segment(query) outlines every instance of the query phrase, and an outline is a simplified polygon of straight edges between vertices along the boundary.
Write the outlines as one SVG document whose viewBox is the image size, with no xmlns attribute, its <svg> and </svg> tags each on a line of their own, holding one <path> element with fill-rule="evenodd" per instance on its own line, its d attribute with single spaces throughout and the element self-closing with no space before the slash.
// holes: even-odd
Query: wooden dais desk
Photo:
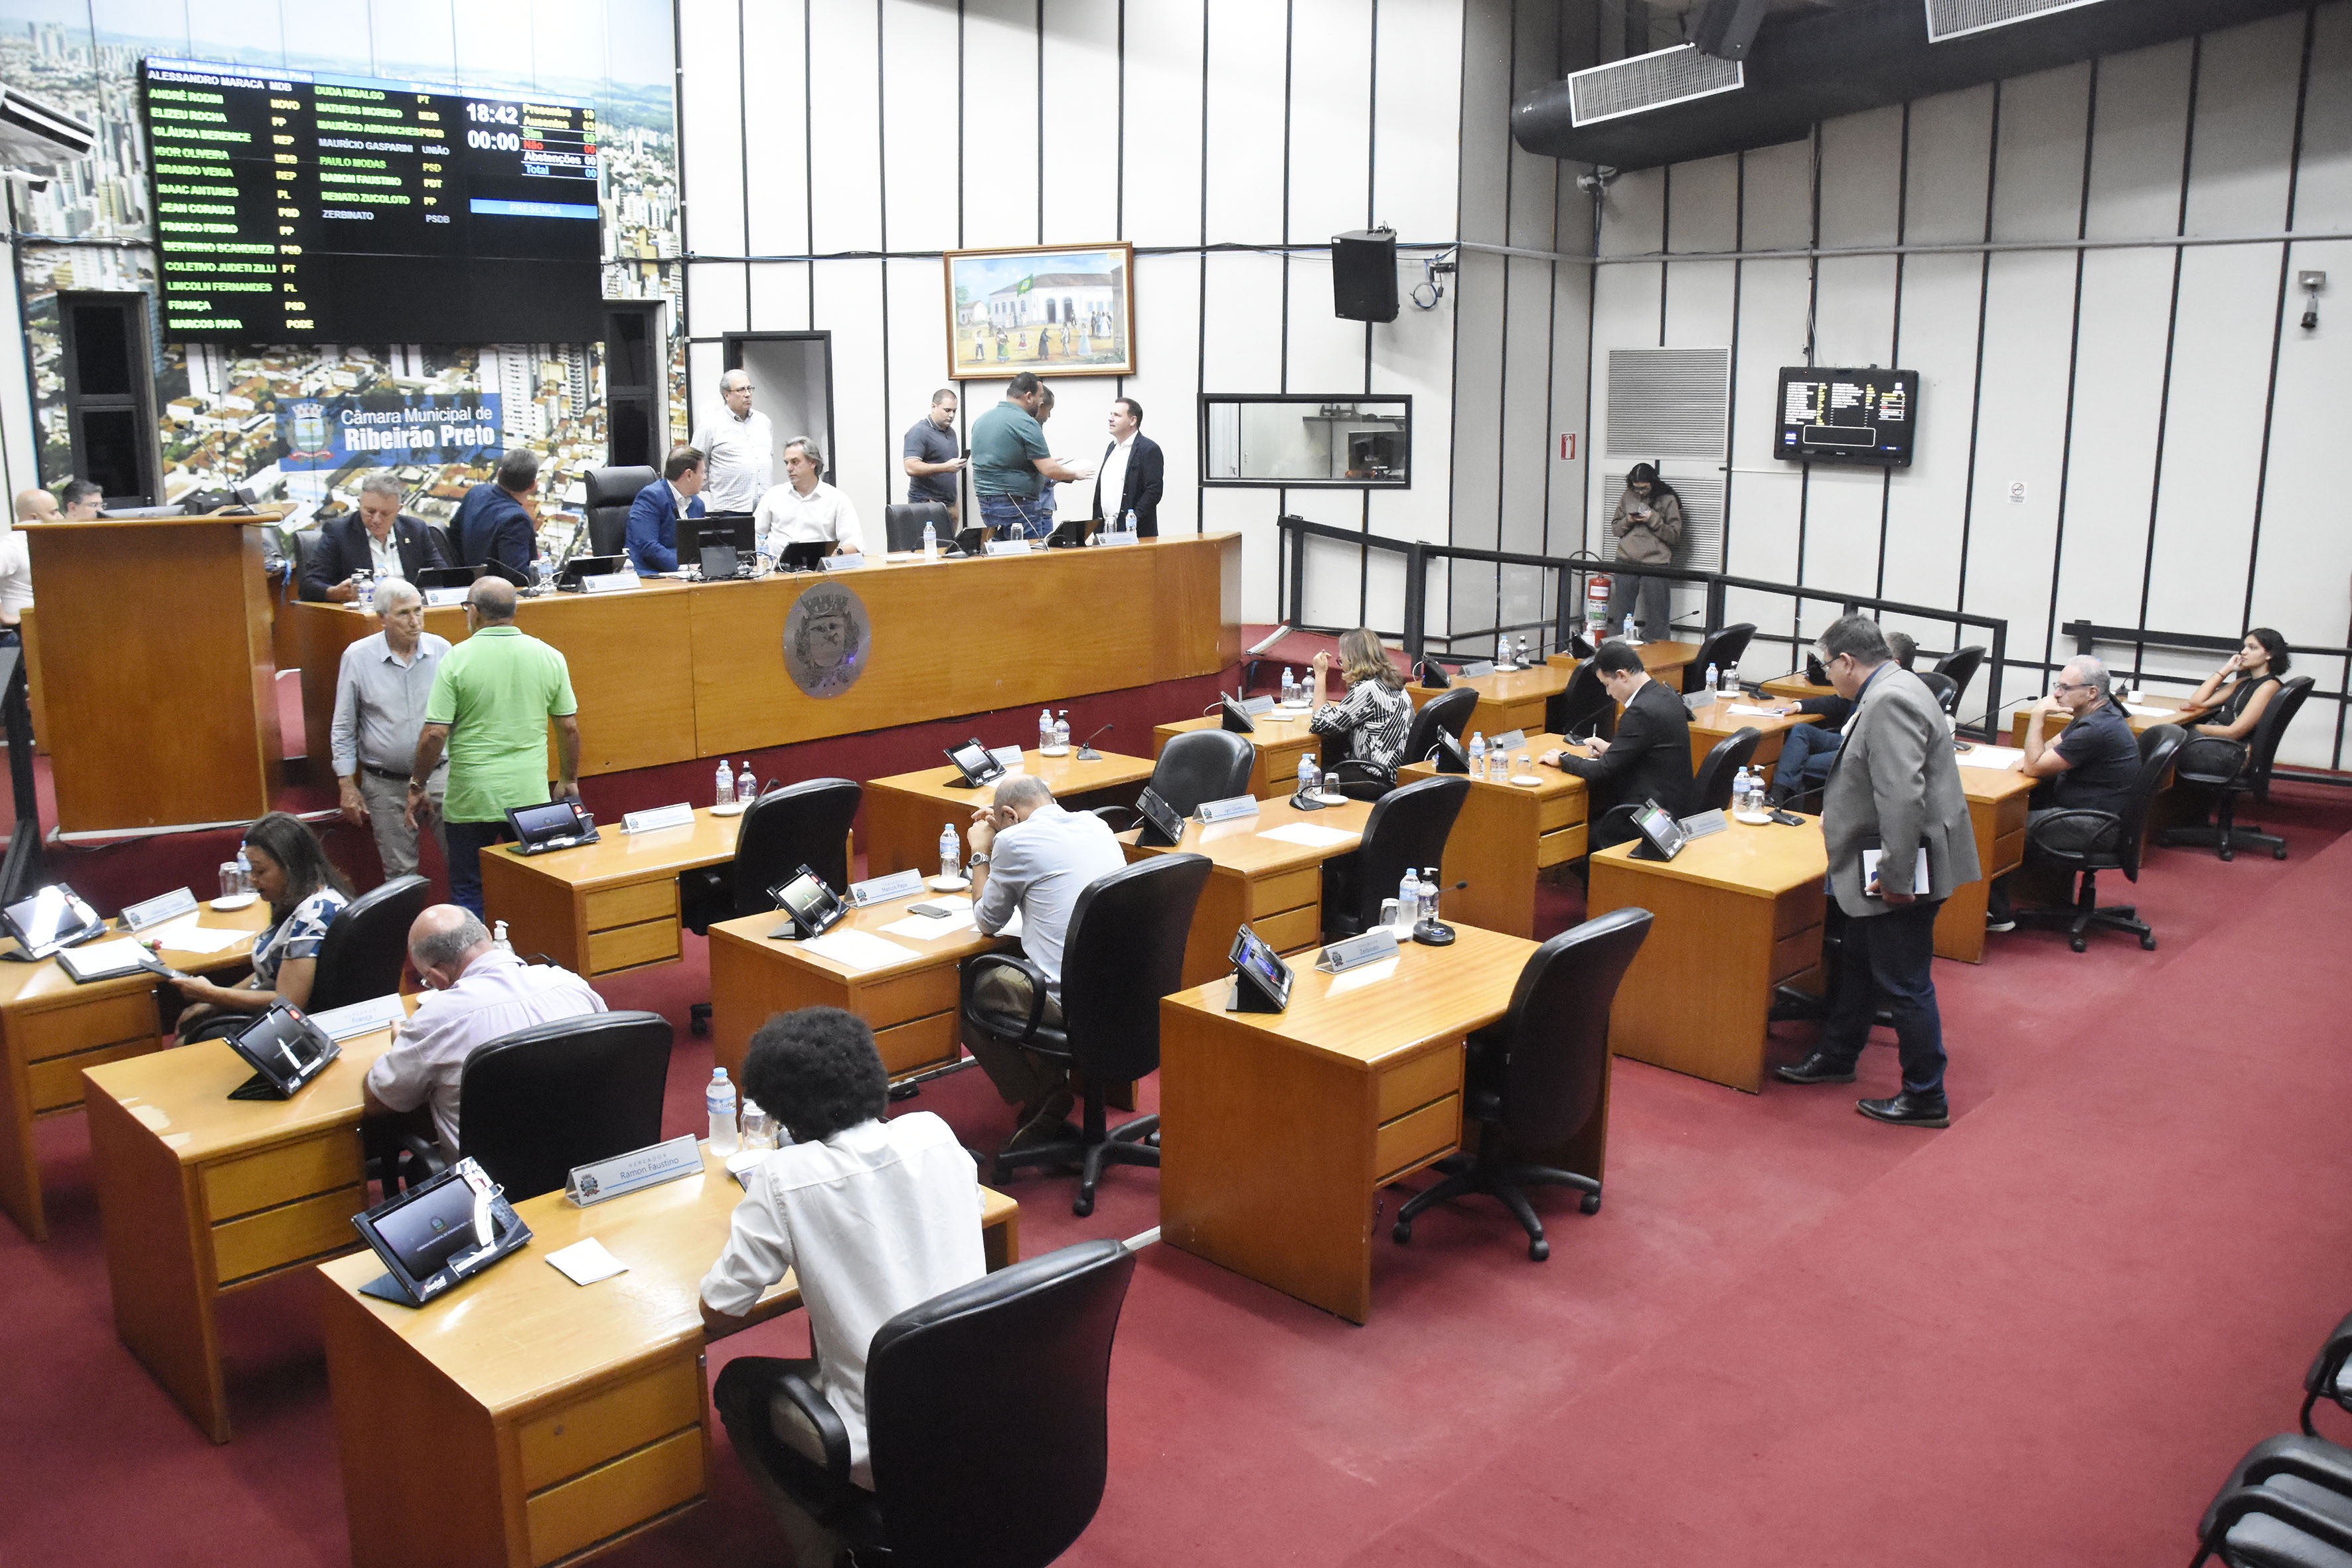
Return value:
<svg viewBox="0 0 2352 1568">
<path fill-rule="evenodd" d="M 2137 714 L 2126 710 L 2124 716 L 2136 737 L 2151 728 L 2164 724 L 2189 724 L 2197 721 L 2206 709 L 2189 707 L 2181 698 L 2150 696 L 2135 698 L 2129 707 L 2152 710 Z M 2010 745 L 2022 750 L 2031 721 L 2030 709 L 2021 709 L 2013 714 Z M 2043 731 L 2045 742 L 2053 739 L 2072 720 L 2062 711 L 2052 715 L 2045 722 Z"/>
<path fill-rule="evenodd" d="M 509 845 L 486 850 L 480 859 L 486 916 L 509 921 L 509 943 L 522 955 L 541 954 L 586 978 L 678 961 L 681 952 L 679 873 L 733 858 L 741 816 L 715 816 L 708 807 L 696 810 L 693 826 L 631 835 L 615 824 L 601 825 L 599 843 L 526 858 Z"/>
<path fill-rule="evenodd" d="M 1573 660 L 1565 668 L 1552 662 L 1476 677 L 1458 677 L 1450 689 L 1466 689 L 1478 692 L 1478 701 L 1464 731 L 1465 737 L 1474 731 L 1489 736 L 1516 730 L 1532 732 L 1545 729 L 1549 700 L 1565 689 L 1573 669 Z M 1416 710 L 1443 690 L 1415 684 L 1406 689 Z"/>
<path fill-rule="evenodd" d="M 1694 771 L 1702 763 L 1714 747 L 1743 729 L 1753 728 L 1762 732 L 1750 765 L 1769 769 L 1777 760 L 1785 742 L 1787 731 L 1799 725 L 1818 722 L 1818 715 L 1742 714 L 1730 711 L 1733 703 L 1717 700 L 1690 709 L 1690 741 Z M 1743 696 L 1737 706 L 1748 707 L 1762 706 Z"/>
<path fill-rule="evenodd" d="M 1229 956 L 1238 928 L 1245 922 L 1280 954 L 1318 946 L 1322 931 L 1322 864 L 1328 858 L 1355 852 L 1372 804 L 1351 800 L 1340 805 L 1301 811 L 1286 796 L 1261 801 L 1258 816 L 1210 825 L 1188 820 L 1177 846 L 1140 847 L 1134 842 L 1140 829 L 1120 836 L 1129 863 L 1168 853 L 1199 853 L 1212 859 L 1213 870 L 1194 910 L 1180 984 L 1190 988 L 1231 970 Z M 1266 837 L 1267 830 L 1300 824 L 1347 835 L 1346 839 L 1325 846 L 1310 846 Z"/>
<path fill-rule="evenodd" d="M 862 802 L 866 827 L 866 873 L 870 879 L 913 868 L 931 876 L 939 871 L 939 842 L 942 826 L 953 825 L 961 841 L 968 834 L 972 810 L 990 803 L 993 785 L 961 789 L 950 782 L 962 778 L 957 768 L 949 765 L 868 781 Z M 1154 770 L 1151 761 L 1105 751 L 1092 763 L 1076 760 L 1075 742 L 1070 755 L 1047 758 L 1033 748 L 1023 753 L 1024 772 L 1045 779 L 1061 805 L 1131 804 Z"/>
<path fill-rule="evenodd" d="M 83 1069 L 157 1050 L 162 1046 L 157 995 L 160 981 L 144 973 L 78 985 L 52 959 L 35 963 L 0 963 L 0 1204 L 31 1240 L 47 1240 L 41 1180 L 33 1138 L 35 1121 L 77 1110 L 83 1104 Z M 165 951 L 165 961 L 185 973 L 206 974 L 250 967 L 250 940 L 220 953 L 198 954 Z M 268 907 L 258 901 L 231 914 L 202 910 L 199 925 L 254 933 L 268 925 Z"/>
<path fill-rule="evenodd" d="M 1176 993 L 1161 1002 L 1161 1236 L 1168 1243 L 1360 1324 L 1369 1318 L 1375 1212 L 1381 1188 L 1457 1150 L 1461 1135 L 1465 1037 L 1503 1017 L 1535 943 L 1457 922 L 1455 944 L 1443 949 L 1408 943 L 1392 964 L 1332 976 L 1298 963 L 1289 1006 L 1283 1014 L 1228 1013 L 1226 980 Z M 1605 1156 L 1606 1079 L 1601 1108 L 1577 1138 L 1545 1162 L 1599 1178 Z"/>
<path fill-rule="evenodd" d="M 1759 683 L 1759 689 L 1769 697 L 1781 700 L 1791 701 L 1810 700 L 1835 695 L 1834 688 L 1812 682 L 1801 669 Z"/>
<path fill-rule="evenodd" d="M 1543 781 L 1533 787 L 1475 779 L 1446 844 L 1441 873 L 1446 889 L 1466 879 L 1468 888 L 1444 893 L 1440 910 L 1444 918 L 1524 938 L 1534 936 L 1536 883 L 1539 871 L 1578 859 L 1587 850 L 1589 796 L 1586 781 L 1559 769 L 1534 763 L 1534 774 Z M 1583 747 L 1567 748 L 1562 736 L 1534 732 L 1517 751 L 1534 759 L 1554 750 L 1570 749 L 1587 755 Z M 1399 770 L 1401 784 L 1438 776 L 1433 764 L 1419 762 Z"/>
<path fill-rule="evenodd" d="M 1807 818 L 1802 827 L 1731 823 L 1721 832 L 1694 839 L 1669 863 L 1633 858 L 1628 843 L 1592 855 L 1587 911 L 1592 918 L 1626 906 L 1647 909 L 1656 917 L 1647 938 L 1615 994 L 1611 1024 L 1612 1051 L 1753 1093 L 1762 1086 L 1767 1024 L 1775 986 L 1819 968 L 1825 907 L 1826 855 L 1818 818 Z"/>
<path fill-rule="evenodd" d="M 1700 645 L 1669 640 L 1654 640 L 1636 645 L 1644 668 L 1651 677 L 1678 691 L 1687 668 L 1700 650 Z M 1572 672 L 1580 661 L 1571 654 L 1558 653 L 1548 656 L 1547 664 Z"/>
<path fill-rule="evenodd" d="M 704 1146 L 705 1172 L 580 1210 L 553 1193 L 515 1205 L 534 1236 L 528 1247 L 420 1310 L 394 1305 L 358 1293 L 383 1268 L 372 1251 L 320 1267 L 320 1299 L 352 1560 L 358 1568 L 533 1568 L 595 1554 L 706 1500 L 711 1480 L 698 1283 L 722 1248 L 741 1189 Z M 549 1254 L 593 1236 L 629 1268 L 627 1273 L 581 1288 L 547 1263 Z M 991 1269 L 1018 1258 L 1018 1205 L 984 1187 L 983 1241 Z M 798 1306 L 797 1283 L 788 1275 L 749 1314 L 756 1321 Z"/>
<path fill-rule="evenodd" d="M 2022 865 L 2029 798 L 2035 781 L 2014 770 L 1969 766 L 1964 753 L 1958 772 L 1969 811 L 1973 837 L 1982 873 L 1978 880 L 1957 887 L 1939 912 L 1935 926 L 1934 952 L 1937 956 L 1974 963 L 1983 961 L 1986 932 L 1985 922 L 1990 880 Z"/>
<path fill-rule="evenodd" d="M 1311 757 L 1321 767 L 1321 738 L 1310 730 L 1306 710 L 1278 710 L 1275 712 L 1255 716 L 1256 731 L 1243 735 L 1255 751 L 1247 793 L 1260 799 L 1289 790 L 1295 784 L 1299 757 Z M 1156 726 L 1154 732 L 1155 759 L 1177 734 L 1220 728 L 1222 717 L 1214 715 Z"/>
</svg>

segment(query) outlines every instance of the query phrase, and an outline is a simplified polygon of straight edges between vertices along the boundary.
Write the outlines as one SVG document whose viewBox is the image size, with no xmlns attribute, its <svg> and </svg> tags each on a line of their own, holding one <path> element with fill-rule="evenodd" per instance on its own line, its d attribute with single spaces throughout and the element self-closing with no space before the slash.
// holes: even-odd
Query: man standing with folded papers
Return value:
<svg viewBox="0 0 2352 1568">
<path fill-rule="evenodd" d="M 1834 689 L 1856 707 L 1825 783 L 1822 819 L 1831 894 L 1845 917 L 1842 960 L 1830 1011 L 1812 1053 L 1803 1062 L 1774 1068 L 1777 1078 L 1794 1084 L 1851 1083 L 1875 1015 L 1882 1005 L 1892 1011 L 1900 1050 L 1902 1090 L 1891 1098 L 1858 1100 L 1860 1113 L 1892 1124 L 1937 1128 L 1949 1125 L 1939 1012 L 1931 974 L 1933 930 L 1937 913 L 1955 888 L 1981 875 L 1971 826 L 1942 709 L 1924 682 L 1897 665 L 1876 622 L 1850 614 L 1822 633 L 1817 652 Z M 1916 868 L 1924 855 L 1927 887 L 1918 888 Z"/>
</svg>

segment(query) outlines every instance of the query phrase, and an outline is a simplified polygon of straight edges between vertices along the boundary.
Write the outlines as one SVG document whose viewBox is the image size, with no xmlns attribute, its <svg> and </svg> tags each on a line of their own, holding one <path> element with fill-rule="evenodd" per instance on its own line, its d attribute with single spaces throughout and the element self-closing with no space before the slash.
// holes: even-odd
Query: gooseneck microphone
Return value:
<svg viewBox="0 0 2352 1568">
<path fill-rule="evenodd" d="M 1076 760 L 1082 762 L 1101 761 L 1100 754 L 1093 749 L 1092 742 L 1100 735 L 1115 728 L 1115 722 L 1107 722 L 1089 735 L 1080 744 L 1076 754 Z"/>
</svg>

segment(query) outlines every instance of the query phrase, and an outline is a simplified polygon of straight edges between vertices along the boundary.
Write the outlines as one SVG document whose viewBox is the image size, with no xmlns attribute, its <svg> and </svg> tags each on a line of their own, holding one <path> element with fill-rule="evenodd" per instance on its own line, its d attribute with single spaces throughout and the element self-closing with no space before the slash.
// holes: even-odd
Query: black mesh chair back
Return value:
<svg viewBox="0 0 2352 1568">
<path fill-rule="evenodd" d="M 1917 673 L 1917 678 L 1930 691 L 1947 716 L 1956 714 L 1960 689 L 1949 677 L 1932 671 Z"/>
<path fill-rule="evenodd" d="M 1711 665 L 1723 668 L 1738 664 L 1744 655 L 1756 628 L 1753 623 L 1735 623 L 1721 627 L 1704 637 L 1697 651 L 1685 669 L 1683 689 L 1687 694 L 1705 689 L 1706 669 Z"/>
<path fill-rule="evenodd" d="M 601 555 L 619 554 L 625 552 L 627 517 L 636 495 L 659 477 L 656 469 L 646 465 L 590 468 L 585 475 L 586 509 L 591 553 Z"/>
<path fill-rule="evenodd" d="M 442 560 L 452 564 L 457 562 L 457 549 L 454 537 L 447 526 L 436 522 L 426 522 L 425 527 L 439 552 Z"/>
<path fill-rule="evenodd" d="M 1600 1104 L 1606 1064 L 1610 1015 L 1615 991 L 1645 939 L 1654 917 L 1643 908 L 1622 908 L 1561 932 L 1543 943 L 1527 962 L 1516 988 L 1509 1013 L 1497 1029 L 1504 1037 L 1503 1065 L 1497 1077 L 1501 1118 L 1515 1148 L 1532 1151 L 1559 1146 L 1581 1129 Z"/>
<path fill-rule="evenodd" d="M 1987 650 L 1982 645 L 1972 645 L 1956 650 L 1937 659 L 1933 668 L 1933 673 L 1943 676 L 1951 680 L 1956 689 L 1954 710 L 1979 669 L 1987 655 Z"/>
<path fill-rule="evenodd" d="M 348 904 L 331 923 L 319 949 L 308 1011 L 318 1012 L 398 992 L 407 956 L 407 934 L 412 924 L 430 901 L 431 885 L 425 878 L 413 874 L 391 879 Z"/>
<path fill-rule="evenodd" d="M 2265 804 L 2277 750 L 2286 731 L 2314 688 L 2313 678 L 2301 677 L 2286 681 L 2266 707 L 2249 739 L 2248 759 L 2240 777 L 2257 804 Z"/>
<path fill-rule="evenodd" d="M 1348 901 L 1347 907 L 1326 907 L 1327 922 L 1340 931 L 1363 931 L 1377 923 L 1381 900 L 1393 895 L 1406 870 L 1442 865 L 1446 840 L 1471 788 L 1467 777 L 1442 774 L 1402 786 L 1375 802 L 1367 822 L 1350 869 L 1337 884 L 1327 879 L 1327 894 L 1339 890 Z"/>
<path fill-rule="evenodd" d="M 948 505 L 939 502 L 885 505 L 884 511 L 886 547 L 891 552 L 920 551 L 923 525 L 928 521 L 933 525 L 935 541 L 941 548 L 952 543 L 955 531 Z"/>
<path fill-rule="evenodd" d="M 1601 682 L 1597 665 L 1589 658 L 1578 664 L 1563 690 L 1547 700 L 1546 730 L 1564 737 L 1601 733 L 1613 714 L 1613 700 Z"/>
<path fill-rule="evenodd" d="M 1076 1071 L 1091 1084 L 1132 1081 L 1158 1069 L 1160 999 L 1180 988 L 1182 962 L 1195 908 L 1213 865 L 1203 855 L 1157 855 L 1097 879 L 1078 895 L 1066 936 L 1062 973 L 1063 1028 Z"/>
<path fill-rule="evenodd" d="M 1189 816 L 1202 803 L 1247 794 L 1256 751 L 1245 737 L 1218 730 L 1183 731 L 1171 739 L 1157 759 L 1149 786 L 1180 816 Z M 1281 787 L 1271 780 L 1270 787 Z"/>
<path fill-rule="evenodd" d="M 1698 768 L 1690 796 L 1692 815 L 1729 808 L 1738 772 L 1750 763 L 1763 733 L 1752 727 L 1741 729 L 1712 748 Z"/>
<path fill-rule="evenodd" d="M 1455 687 L 1425 701 L 1410 723 L 1399 765 L 1406 765 L 1425 760 L 1442 731 L 1461 741 L 1477 704 L 1478 692 L 1466 687 Z"/>
<path fill-rule="evenodd" d="M 667 1019 L 652 1012 L 611 1012 L 556 1020 L 515 1032 L 476 1051 L 466 1062 L 460 1077 L 460 1154 L 476 1159 L 513 1202 L 561 1189 L 572 1167 L 639 1150 L 660 1141 L 664 1088 L 671 1053 L 672 1029 Z"/>
<path fill-rule="evenodd" d="M 2147 836 L 2147 828 L 2155 800 L 2164 786 L 2176 752 L 2187 740 L 2189 732 L 2180 725 L 2154 725 L 2137 738 L 2142 760 L 2122 823 L 2122 839 L 2116 849 L 2116 863 L 2130 879 L 2137 880 Z"/>
<path fill-rule="evenodd" d="M 1136 1260 L 1119 1242 L 1096 1239 L 1027 1259 L 908 1309 L 885 1322 L 872 1340 L 865 1389 L 875 1499 L 895 1568 L 1039 1568 L 1061 1556 L 1091 1523 L 1104 1489 L 1108 1462 L 1107 1384 L 1115 1331 Z"/>
<path fill-rule="evenodd" d="M 776 907 L 768 890 L 791 878 L 804 864 L 816 873 L 837 893 L 845 892 L 850 882 L 846 837 L 862 798 L 862 786 L 850 779 L 826 778 L 805 781 L 764 794 L 746 808 L 741 819 L 731 879 L 735 917 L 763 913 Z"/>
<path fill-rule="evenodd" d="M 307 577 L 311 562 L 320 544 L 320 530 L 316 527 L 290 531 L 283 536 L 291 543 L 291 586 L 294 596 L 299 597 L 301 584 Z"/>
</svg>

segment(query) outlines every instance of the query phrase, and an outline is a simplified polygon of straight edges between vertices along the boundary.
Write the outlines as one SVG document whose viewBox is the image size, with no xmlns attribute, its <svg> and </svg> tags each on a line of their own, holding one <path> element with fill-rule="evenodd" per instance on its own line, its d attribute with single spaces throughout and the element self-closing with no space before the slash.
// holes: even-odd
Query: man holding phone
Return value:
<svg viewBox="0 0 2352 1568">
<path fill-rule="evenodd" d="M 1774 1068 L 1776 1078 L 1795 1084 L 1851 1083 L 1875 1014 L 1883 1005 L 1892 1012 L 1899 1045 L 1903 1085 L 1895 1097 L 1858 1100 L 1860 1113 L 1888 1123 L 1924 1127 L 1948 1126 L 1940 1016 L 1931 974 L 1934 921 L 1955 887 L 1981 876 L 1967 805 L 1940 705 L 1923 682 L 1896 663 L 1878 625 L 1866 617 L 1849 615 L 1823 632 L 1817 651 L 1833 689 L 1856 708 L 1825 784 L 1822 820 L 1832 895 L 1845 917 L 1842 963 L 1829 1013 L 1813 1052 L 1801 1063 Z M 1916 868 L 1924 854 L 1927 886 L 1918 888 Z"/>
<path fill-rule="evenodd" d="M 966 463 L 953 431 L 958 410 L 958 393 L 954 387 L 943 387 L 935 392 L 927 415 L 908 430 L 904 437 L 902 466 L 908 479 L 907 504 L 940 503 L 948 507 L 951 528 L 959 513 L 961 473 Z"/>
</svg>

